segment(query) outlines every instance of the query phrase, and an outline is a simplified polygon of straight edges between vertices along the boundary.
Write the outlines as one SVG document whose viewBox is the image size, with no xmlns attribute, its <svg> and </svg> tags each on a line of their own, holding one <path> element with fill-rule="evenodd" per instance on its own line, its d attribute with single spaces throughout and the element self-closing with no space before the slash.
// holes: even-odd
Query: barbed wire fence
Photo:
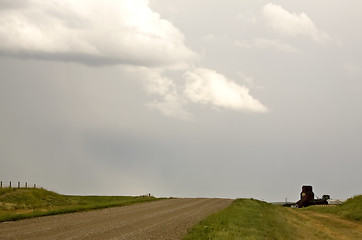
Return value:
<svg viewBox="0 0 362 240">
<path fill-rule="evenodd" d="M 22 182 L 24 183 L 17 181 L 18 182 L 8 181 L 0 181 L 0 189 L 3 188 L 40 188 L 42 187 L 38 187 L 37 184 L 28 182 Z"/>
</svg>

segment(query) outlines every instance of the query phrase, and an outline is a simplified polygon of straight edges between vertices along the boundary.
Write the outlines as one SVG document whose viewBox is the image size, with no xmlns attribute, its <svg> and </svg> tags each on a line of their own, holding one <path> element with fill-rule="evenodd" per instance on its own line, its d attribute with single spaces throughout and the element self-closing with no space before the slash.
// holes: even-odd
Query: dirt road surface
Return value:
<svg viewBox="0 0 362 240">
<path fill-rule="evenodd" d="M 37 240 L 54 239 L 110 239 L 114 240 L 118 239 L 131 240 L 135 239 L 139 240 L 150 239 L 181 239 L 186 234 L 188 229 L 207 216 L 226 207 L 233 201 L 229 199 L 169 199 L 146 203 L 138 204 L 125 207 L 119 207 L 93 211 L 29 219 L 13 222 L 8 222 L 0 223 L 0 240 L 16 239 L 23 240 L 32 239 Z"/>
</svg>

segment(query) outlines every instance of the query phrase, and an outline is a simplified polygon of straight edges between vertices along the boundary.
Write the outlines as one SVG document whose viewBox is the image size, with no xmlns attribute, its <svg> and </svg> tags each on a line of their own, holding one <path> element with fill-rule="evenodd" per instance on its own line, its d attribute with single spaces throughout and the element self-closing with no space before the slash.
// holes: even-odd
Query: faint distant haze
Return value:
<svg viewBox="0 0 362 240">
<path fill-rule="evenodd" d="M 316 2 L 242 1 L 231 0 L 226 2 L 195 1 L 135 0 L 81 1 L 0 0 L 0 157 L 1 161 L 0 181 L 31 181 L 62 193 L 79 194 L 136 195 L 150 192 L 157 196 L 252 197 L 270 201 L 298 200 L 301 185 L 313 185 L 316 195 L 330 194 L 332 198 L 346 198 L 360 193 L 361 145 L 361 92 L 362 88 L 361 33 L 356 24 L 362 20 L 359 13 L 362 3 L 354 0 L 348 3 L 321 1 Z"/>
</svg>

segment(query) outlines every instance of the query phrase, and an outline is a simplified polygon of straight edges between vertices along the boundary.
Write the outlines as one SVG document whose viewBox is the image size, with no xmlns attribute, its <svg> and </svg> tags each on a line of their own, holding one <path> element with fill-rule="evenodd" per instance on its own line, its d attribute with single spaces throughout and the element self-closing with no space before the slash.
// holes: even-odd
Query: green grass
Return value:
<svg viewBox="0 0 362 240">
<path fill-rule="evenodd" d="M 304 209 L 303 210 L 309 211 L 313 211 L 317 212 L 334 214 L 342 217 L 348 219 L 358 221 L 362 221 L 362 195 L 359 195 L 354 197 L 347 200 L 347 201 L 340 205 L 327 207 L 317 206 L 311 206 Z"/>
<path fill-rule="evenodd" d="M 138 196 L 140 197 L 124 196 L 71 196 L 58 194 L 44 189 L 6 188 L 0 188 L 0 222 L 5 221 L 9 221 L 42 216 L 59 214 L 96 209 L 129 205 L 142 202 L 160 200 L 153 197 L 146 197 Z"/>
<path fill-rule="evenodd" d="M 252 199 L 240 199 L 236 200 L 227 208 L 210 216 L 192 228 L 183 240 L 196 240 L 200 239 L 213 240 L 234 240 L 241 239 L 245 240 L 256 239 L 331 239 L 339 239 L 343 237 L 346 239 L 362 239 L 362 234 L 361 227 L 362 222 L 361 218 L 362 214 L 362 195 L 347 200 L 344 204 L 337 206 L 313 206 L 301 209 L 296 209 L 283 207 Z"/>
<path fill-rule="evenodd" d="M 236 199 L 230 206 L 223 210 L 210 216 L 191 229 L 184 240 L 213 239 L 231 240 L 240 239 L 292 239 L 292 229 L 288 225 L 284 216 L 284 215 L 288 214 L 285 208 L 260 201 L 251 199 Z"/>
</svg>

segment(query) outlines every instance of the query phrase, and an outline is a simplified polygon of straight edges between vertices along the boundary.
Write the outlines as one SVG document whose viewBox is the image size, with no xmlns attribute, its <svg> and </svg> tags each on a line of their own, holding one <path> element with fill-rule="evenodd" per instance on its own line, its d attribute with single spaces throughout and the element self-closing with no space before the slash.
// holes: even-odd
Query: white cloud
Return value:
<svg viewBox="0 0 362 240">
<path fill-rule="evenodd" d="M 263 7 L 262 12 L 263 15 L 267 21 L 267 25 L 276 31 L 284 35 L 290 36 L 294 37 L 303 35 L 312 38 L 316 42 L 320 43 L 324 43 L 332 40 L 332 38 L 325 32 L 317 28 L 313 21 L 303 12 L 299 14 L 289 12 L 279 5 L 268 3 Z"/>
<path fill-rule="evenodd" d="M 38 0 L 31 0 L 17 1 L 13 3 L 7 0 L 1 0 L 0 4 L 2 8 L 0 12 L 0 54 L 24 58 L 34 58 L 81 62 L 90 65 L 122 64 L 146 66 L 182 66 L 187 65 L 189 61 L 195 58 L 196 54 L 184 45 L 184 35 L 170 22 L 161 18 L 159 14 L 150 9 L 146 0 L 109 0 L 100 2 L 95 0 L 84 1 L 78 0 L 50 0 L 46 1 Z"/>
<path fill-rule="evenodd" d="M 156 71 L 149 71 L 145 80 L 145 88 L 148 93 L 160 96 L 163 100 L 155 100 L 152 102 L 147 104 L 148 108 L 157 110 L 166 116 L 169 117 L 185 120 L 193 120 L 192 114 L 188 112 L 185 108 L 187 101 L 184 97 L 180 95 L 181 91 L 174 81 L 171 79 L 162 75 L 163 74 Z"/>
<path fill-rule="evenodd" d="M 144 77 L 144 87 L 149 94 L 157 95 L 158 99 L 146 105 L 151 109 L 155 109 L 167 116 L 188 120 L 192 120 L 193 116 L 186 108 L 191 104 L 205 104 L 237 110 L 260 112 L 266 112 L 266 108 L 249 94 L 248 89 L 235 83 L 212 70 L 204 69 L 191 70 L 184 74 L 185 82 L 180 84 L 170 78 L 165 77 L 164 71 L 176 68 L 189 69 L 198 55 L 184 45 L 184 35 L 169 21 L 161 18 L 159 14 L 151 10 L 147 0 L 108 0 L 104 1 L 90 0 L 28 0 L 18 1 L 0 0 L 0 55 L 10 56 L 22 59 L 26 58 L 77 62 L 89 65 L 130 65 L 132 69 Z"/>
<path fill-rule="evenodd" d="M 193 103 L 208 104 L 213 106 L 245 111 L 256 112 L 266 112 L 267 108 L 249 94 L 249 89 L 244 86 L 239 85 L 213 70 L 201 68 L 199 68 L 186 72 L 184 75 L 186 82 L 184 93 Z"/>
<path fill-rule="evenodd" d="M 169 78 L 166 77 L 157 71 L 148 71 L 147 74 L 147 79 L 145 79 L 145 88 L 148 93 L 151 94 L 165 95 L 169 93 L 170 92 L 175 92 L 177 88 L 175 82 Z"/>
<path fill-rule="evenodd" d="M 152 71 L 149 72 L 145 81 L 146 90 L 149 94 L 158 95 L 160 99 L 147 104 L 148 108 L 159 111 L 166 116 L 183 120 L 194 121 L 194 115 L 186 109 L 193 104 L 200 105 L 206 105 L 212 108 L 221 108 L 238 111 L 251 112 L 266 112 L 269 110 L 256 99 L 250 95 L 249 90 L 246 86 L 241 86 L 217 72 L 209 69 L 201 68 L 197 68 L 184 73 L 184 83 L 178 83 L 170 78 L 164 76 L 162 72 Z M 254 84 L 254 80 L 250 77 L 243 74 L 240 74 L 244 81 L 252 87 L 261 88 Z"/>
</svg>

